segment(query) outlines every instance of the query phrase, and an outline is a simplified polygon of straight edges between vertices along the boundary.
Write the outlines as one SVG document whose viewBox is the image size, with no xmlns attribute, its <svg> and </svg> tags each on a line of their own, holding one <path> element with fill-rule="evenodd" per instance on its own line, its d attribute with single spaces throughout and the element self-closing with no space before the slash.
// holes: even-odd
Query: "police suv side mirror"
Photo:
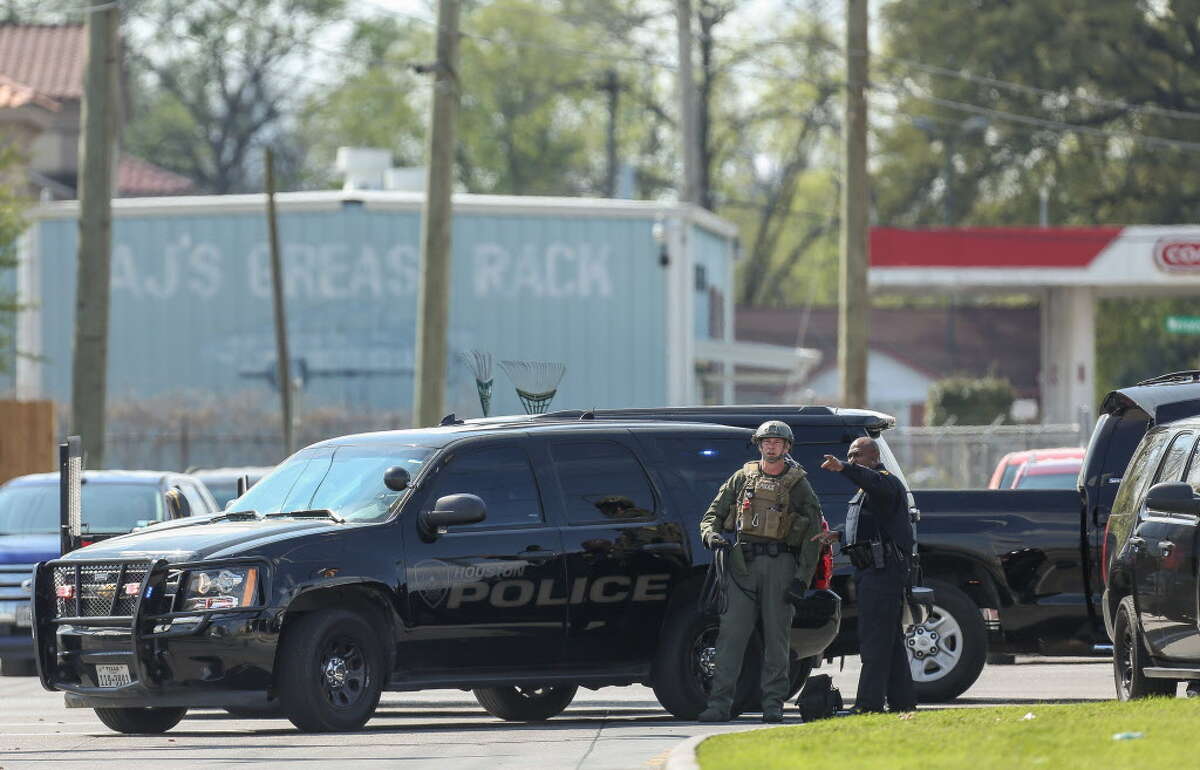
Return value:
<svg viewBox="0 0 1200 770">
<path fill-rule="evenodd" d="M 1151 487 L 1147 494 L 1145 502 L 1147 509 L 1175 513 L 1200 514 L 1200 501 L 1189 484 L 1182 482 L 1161 482 Z"/>
<path fill-rule="evenodd" d="M 422 511 L 419 515 L 420 528 L 424 536 L 431 538 L 446 532 L 448 527 L 452 526 L 479 523 L 486 518 L 486 505 L 482 499 L 475 495 L 462 493 L 443 496 L 436 501 L 433 510 Z"/>
<path fill-rule="evenodd" d="M 401 491 L 405 489 L 409 486 L 411 479 L 409 472 L 405 468 L 398 466 L 392 466 L 387 469 L 384 474 L 384 483 L 387 488 L 393 491 Z"/>
</svg>

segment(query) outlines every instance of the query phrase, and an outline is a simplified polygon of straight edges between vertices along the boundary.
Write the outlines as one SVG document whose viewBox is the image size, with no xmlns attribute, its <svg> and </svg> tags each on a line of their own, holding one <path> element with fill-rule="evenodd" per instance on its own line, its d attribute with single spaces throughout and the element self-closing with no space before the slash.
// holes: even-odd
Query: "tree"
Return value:
<svg viewBox="0 0 1200 770">
<path fill-rule="evenodd" d="M 603 156 L 603 107 L 598 82 L 604 70 L 594 59 L 578 55 L 592 44 L 585 29 L 580 29 L 541 4 L 524 0 L 500 0 L 483 6 L 464 18 L 464 37 L 460 46 L 460 77 L 464 88 L 459 118 L 458 172 L 466 190 L 481 193 L 575 195 L 595 192 L 602 184 L 604 169 L 595 159 Z M 384 18 L 361 21 L 352 37 L 350 63 L 331 97 L 310 99 L 301 130 L 308 147 L 319 157 L 329 157 L 339 144 L 361 144 L 389 148 L 399 164 L 421 163 L 429 81 L 413 74 L 413 66 L 429 61 L 432 43 L 428 26 Z M 364 120 L 369 115 L 386 117 L 382 120 Z"/>
<path fill-rule="evenodd" d="M 1194 144 L 1200 119 L 1200 4 L 1187 0 L 1155 2 L 1045 0 L 1037 3 L 1013 3 L 1002 0 L 897 0 L 884 8 L 885 44 L 876 81 L 877 101 L 890 106 L 878 138 L 877 215 L 881 224 L 904 226 L 936 224 L 1027 225 L 1038 221 L 1038 197 L 1043 188 L 1048 194 L 1054 224 L 1173 224 L 1194 222 L 1200 211 L 1200 148 Z M 1167 334 L 1164 319 L 1169 314 L 1195 314 L 1186 300 L 1105 299 L 1097 316 L 1099 393 L 1151 375 L 1198 365 L 1196 339 Z M 965 130 L 973 119 L 984 130 Z"/>
<path fill-rule="evenodd" d="M 1056 224 L 1131 223 L 1162 224 L 1193 221 L 1200 206 L 1199 148 L 1172 146 L 1168 140 L 1193 141 L 1200 110 L 1200 6 L 1192 2 L 1133 3 L 1122 0 L 1082 3 L 1059 0 L 1031 3 L 982 0 L 968 4 L 949 0 L 897 0 L 884 8 L 884 27 L 888 32 L 875 87 L 878 101 L 895 105 L 878 144 L 881 173 L 876 174 L 880 222 L 897 225 L 944 224 L 945 200 L 950 198 L 956 221 L 996 224 L 1036 223 L 1039 191 L 1047 187 Z M 972 116 L 985 130 L 964 130 Z M 1032 126 L 1025 118 L 1048 122 Z"/>
<path fill-rule="evenodd" d="M 307 74 L 311 63 L 320 58 L 316 38 L 341 18 L 345 0 L 210 0 L 200 3 L 189 0 L 141 0 L 130 10 L 135 21 L 126 25 L 127 49 L 139 94 L 125 139 L 131 152 L 193 179 L 202 189 L 219 194 L 249 190 L 257 186 L 252 177 L 258 150 L 265 142 L 277 140 L 286 128 L 286 120 L 300 104 L 299 95 L 317 86 Z"/>
</svg>

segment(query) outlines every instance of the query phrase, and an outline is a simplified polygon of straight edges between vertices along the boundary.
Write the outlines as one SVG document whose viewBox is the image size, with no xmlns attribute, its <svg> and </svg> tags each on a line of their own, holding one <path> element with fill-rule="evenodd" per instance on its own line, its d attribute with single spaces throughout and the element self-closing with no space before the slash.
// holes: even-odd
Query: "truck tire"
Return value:
<svg viewBox="0 0 1200 770">
<path fill-rule="evenodd" d="M 178 724 L 187 712 L 187 708 L 179 707 L 116 707 L 114 708 L 95 708 L 94 710 L 101 722 L 114 731 L 129 734 L 161 734 Z"/>
<path fill-rule="evenodd" d="M 904 636 L 918 701 L 924 703 L 953 700 L 972 686 L 979 676 L 985 663 L 987 652 L 986 630 L 979 608 L 961 589 L 940 580 L 928 579 L 924 582 L 935 590 L 935 602 L 929 617 L 925 622 L 911 627 Z"/>
<path fill-rule="evenodd" d="M 677 718 L 692 721 L 706 707 L 715 658 L 715 648 L 719 622 L 718 616 L 702 614 L 695 600 L 680 602 L 664 621 L 654 664 L 652 688 L 660 704 Z M 748 642 L 731 715 L 735 717 L 757 705 L 761 664 L 761 642 L 756 631 Z"/>
<path fill-rule="evenodd" d="M 1176 694 L 1177 684 L 1176 680 L 1147 678 L 1143 672 L 1147 662 L 1147 653 L 1136 617 L 1136 612 L 1132 597 L 1127 596 L 1121 600 L 1114 620 L 1113 653 L 1113 667 L 1117 696 L 1120 701 L 1128 701 L 1156 695 L 1163 696 Z"/>
<path fill-rule="evenodd" d="M 298 729 L 307 732 L 351 731 L 361 728 L 372 716 L 378 704 L 385 676 L 383 651 L 377 633 L 363 616 L 353 611 L 329 608 L 302 615 L 286 632 L 277 667 L 277 683 L 282 711 Z"/>
<path fill-rule="evenodd" d="M 525 687 L 498 687 L 478 688 L 473 691 L 474 696 L 483 708 L 493 716 L 508 721 L 530 722 L 543 721 L 560 714 L 572 701 L 577 691 L 577 686 Z"/>
</svg>

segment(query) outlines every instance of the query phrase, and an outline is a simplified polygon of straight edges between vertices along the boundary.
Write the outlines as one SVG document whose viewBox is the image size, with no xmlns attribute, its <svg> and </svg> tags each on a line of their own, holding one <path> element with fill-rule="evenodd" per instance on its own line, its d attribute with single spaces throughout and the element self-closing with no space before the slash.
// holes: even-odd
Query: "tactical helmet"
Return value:
<svg viewBox="0 0 1200 770">
<path fill-rule="evenodd" d="M 794 443 L 794 437 L 791 428 L 784 422 L 777 420 L 772 420 L 763 423 L 757 428 L 753 436 L 753 440 L 756 444 L 762 440 L 768 438 L 781 438 L 788 442 L 789 445 Z"/>
</svg>

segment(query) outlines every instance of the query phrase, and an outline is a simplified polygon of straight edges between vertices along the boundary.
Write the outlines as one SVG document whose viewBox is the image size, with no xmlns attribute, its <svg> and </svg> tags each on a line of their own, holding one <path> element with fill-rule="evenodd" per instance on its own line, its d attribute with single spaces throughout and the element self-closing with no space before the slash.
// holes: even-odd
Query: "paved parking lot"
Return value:
<svg viewBox="0 0 1200 770">
<path fill-rule="evenodd" d="M 462 770 L 524 768 L 640 768 L 662 766 L 667 752 L 678 742 L 693 735 L 759 727 L 757 715 L 721 727 L 679 722 L 661 710 L 648 687 L 628 687 L 581 693 L 565 714 L 539 726 L 504 723 L 484 713 L 470 694 L 457 691 L 386 694 L 374 719 L 360 733 L 311 735 L 297 733 L 286 720 L 236 719 L 214 710 L 195 711 L 168 734 L 150 737 L 122 736 L 105 729 L 90 710 L 63 709 L 61 695 L 44 692 L 35 678 L 0 678 L 0 764 L 1 768 L 115 767 L 147 762 L 146 767 L 163 767 L 167 763 L 192 767 L 253 763 L 257 766 L 385 765 L 416 768 L 453 766 Z M 1110 663 L 1093 659 L 1050 659 L 1018 657 L 1016 665 L 986 667 L 981 679 L 955 706 L 1107 700 L 1114 697 Z M 858 675 L 858 659 L 849 657 L 842 672 L 836 662 L 823 668 L 851 701 Z M 797 721 L 792 708 L 787 721 Z"/>
</svg>

